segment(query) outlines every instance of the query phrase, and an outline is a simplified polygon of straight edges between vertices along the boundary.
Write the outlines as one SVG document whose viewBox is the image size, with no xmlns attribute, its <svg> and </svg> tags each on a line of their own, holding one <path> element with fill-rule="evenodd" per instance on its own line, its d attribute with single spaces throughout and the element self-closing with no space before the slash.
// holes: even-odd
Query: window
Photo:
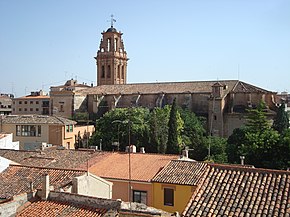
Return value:
<svg viewBox="0 0 290 217">
<path fill-rule="evenodd" d="M 33 104 L 33 101 L 30 101 L 30 104 Z"/>
<path fill-rule="evenodd" d="M 24 108 L 24 111 L 27 111 L 27 108 Z"/>
<path fill-rule="evenodd" d="M 117 51 L 118 40 L 119 39 L 115 38 L 114 43 L 114 51 Z"/>
<path fill-rule="evenodd" d="M 24 101 L 24 104 L 27 104 L 27 101 Z"/>
<path fill-rule="evenodd" d="M 59 112 L 64 112 L 64 106 L 62 105 L 60 105 L 60 109 Z"/>
<path fill-rule="evenodd" d="M 142 203 L 147 204 L 147 193 L 148 192 L 144 191 L 133 190 L 133 202 Z"/>
<path fill-rule="evenodd" d="M 39 104 L 39 101 L 36 101 L 36 104 Z"/>
<path fill-rule="evenodd" d="M 164 205 L 169 206 L 174 206 L 174 189 L 170 188 L 164 188 Z"/>
<path fill-rule="evenodd" d="M 41 136 L 41 126 L 39 125 L 16 125 L 16 135 L 19 136 L 23 136 L 32 137 Z"/>
<path fill-rule="evenodd" d="M 19 109 L 20 113 L 22 110 L 20 107 Z"/>
<path fill-rule="evenodd" d="M 73 132 L 73 125 L 66 125 L 66 132 Z"/>
<path fill-rule="evenodd" d="M 33 111 L 33 108 L 30 108 L 30 111 Z"/>
<path fill-rule="evenodd" d="M 19 104 L 22 104 L 22 101 L 19 101 Z"/>
<path fill-rule="evenodd" d="M 111 45 L 111 39 L 109 37 L 107 40 L 107 51 L 108 51 L 112 50 L 110 49 Z"/>
<path fill-rule="evenodd" d="M 101 72 L 101 78 L 105 78 L 105 67 L 106 66 L 102 65 Z"/>
<path fill-rule="evenodd" d="M 107 72 L 107 78 L 110 78 L 111 76 L 111 68 L 109 64 L 107 68 L 108 69 Z"/>
<path fill-rule="evenodd" d="M 36 111 L 39 111 L 39 108 L 36 108 Z"/>
</svg>

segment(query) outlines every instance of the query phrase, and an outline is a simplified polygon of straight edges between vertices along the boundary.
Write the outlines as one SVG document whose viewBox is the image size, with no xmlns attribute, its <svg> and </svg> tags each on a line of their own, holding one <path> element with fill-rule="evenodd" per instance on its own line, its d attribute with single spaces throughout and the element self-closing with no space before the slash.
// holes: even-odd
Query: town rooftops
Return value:
<svg viewBox="0 0 290 217">
<path fill-rule="evenodd" d="M 199 185 L 194 193 L 183 214 L 185 216 L 289 216 L 290 210 L 290 171 L 283 171 L 262 169 L 258 169 L 246 167 L 229 165 L 209 164 L 209 167 L 202 182 Z"/>
<path fill-rule="evenodd" d="M 55 168 L 78 168 L 83 165 L 87 165 L 88 160 L 96 156 L 95 161 L 101 160 L 104 157 L 110 153 L 104 152 L 97 152 L 93 150 L 85 150 L 81 151 L 77 150 L 69 150 L 67 149 L 61 150 L 49 148 L 41 151 L 30 151 L 18 150 L 20 151 L 12 150 L 0 149 L 0 156 L 7 159 L 11 160 L 22 165 L 42 167 Z M 86 166 L 84 166 L 83 169 L 86 169 Z"/>
<path fill-rule="evenodd" d="M 167 164 L 172 160 L 177 158 L 180 156 L 174 155 L 155 154 L 141 153 L 130 153 L 131 169 L 131 179 L 135 181 L 140 181 L 149 182 L 159 171 L 163 167 Z M 103 178 L 112 179 L 129 180 L 129 153 L 112 153 L 103 158 L 96 163 L 94 163 L 94 159 L 90 159 L 90 164 L 89 171 L 93 174 L 99 176 Z M 98 158 L 98 156 L 95 157 Z"/>
<path fill-rule="evenodd" d="M 141 83 L 129 84 L 107 85 L 103 85 L 97 86 L 90 88 L 76 91 L 85 94 L 111 95 L 130 94 L 147 94 L 166 93 L 170 94 L 177 93 L 199 93 L 210 94 L 212 91 L 212 86 L 218 81 L 193 81 L 189 82 L 173 82 L 151 83 Z M 252 92 L 273 93 L 263 89 L 241 81 L 237 80 L 222 80 L 218 82 L 223 86 L 223 93 L 224 95 L 232 91 L 238 93 L 236 92 L 240 92 L 247 93 Z"/>
<path fill-rule="evenodd" d="M 172 160 L 169 164 L 164 167 L 152 180 L 154 182 L 166 183 L 170 184 L 191 185 L 193 186 L 198 184 L 206 171 L 208 166 L 206 163 L 198 162 L 186 161 L 176 160 Z"/>
<path fill-rule="evenodd" d="M 75 125 L 76 123 L 76 122 L 62 117 L 54 116 L 40 115 L 36 115 L 30 114 L 32 115 L 9 115 L 2 117 L 2 123 L 5 124 L 42 124 L 61 125 Z"/>
<path fill-rule="evenodd" d="M 0 174 L 0 199 L 8 199 L 14 196 L 14 195 L 18 195 L 24 193 L 31 192 L 31 181 L 34 189 L 41 189 L 41 179 L 44 174 L 48 174 L 50 177 L 50 184 L 54 189 L 58 190 L 66 187 L 71 183 L 73 178 L 82 175 L 86 172 L 82 170 L 56 169 L 50 168 L 31 167 L 18 165 L 17 165 L 11 165 Z"/>
</svg>

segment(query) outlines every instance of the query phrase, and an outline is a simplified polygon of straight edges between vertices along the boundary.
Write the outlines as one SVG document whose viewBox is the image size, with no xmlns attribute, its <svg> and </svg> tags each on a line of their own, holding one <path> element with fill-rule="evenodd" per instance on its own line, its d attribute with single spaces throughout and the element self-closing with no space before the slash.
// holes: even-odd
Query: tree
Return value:
<svg viewBox="0 0 290 217">
<path fill-rule="evenodd" d="M 177 119 L 178 117 L 178 113 L 176 103 L 176 98 L 175 98 L 171 107 L 169 119 L 168 126 L 168 135 L 167 148 L 166 153 L 173 154 L 178 154 L 180 150 L 179 149 L 179 136 Z M 180 118 L 180 115 L 179 116 Z"/>
<path fill-rule="evenodd" d="M 283 102 L 279 107 L 275 118 L 273 124 L 273 128 L 279 132 L 281 134 L 287 129 L 289 128 L 289 119 L 288 114 L 285 110 L 285 105 Z"/>
</svg>

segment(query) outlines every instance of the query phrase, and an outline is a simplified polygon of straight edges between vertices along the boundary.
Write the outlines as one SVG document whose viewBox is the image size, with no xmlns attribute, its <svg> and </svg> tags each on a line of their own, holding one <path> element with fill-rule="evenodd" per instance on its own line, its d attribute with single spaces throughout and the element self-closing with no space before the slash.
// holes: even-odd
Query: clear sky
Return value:
<svg viewBox="0 0 290 217">
<path fill-rule="evenodd" d="M 117 21 L 114 26 L 118 31 L 122 31 L 125 48 L 130 59 L 128 63 L 128 83 L 178 81 L 238 79 L 272 91 L 290 91 L 290 0 L 284 0 L 138 0 L 41 0 L 0 0 L 0 93 L 13 93 L 18 97 L 28 94 L 32 91 L 43 89 L 48 91 L 50 86 L 61 85 L 67 80 L 73 78 L 89 84 L 96 79 L 96 67 L 94 57 L 99 46 L 102 31 L 106 30 L 110 25 L 110 17 L 112 13 Z"/>
</svg>

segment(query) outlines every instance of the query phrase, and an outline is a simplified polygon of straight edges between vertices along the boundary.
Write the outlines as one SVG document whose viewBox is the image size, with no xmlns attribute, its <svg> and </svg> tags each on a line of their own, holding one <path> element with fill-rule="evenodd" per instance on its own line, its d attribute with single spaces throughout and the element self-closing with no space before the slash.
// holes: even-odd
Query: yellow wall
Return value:
<svg viewBox="0 0 290 217">
<path fill-rule="evenodd" d="M 189 201 L 195 188 L 195 186 L 181 185 L 165 184 L 161 183 L 153 183 L 153 206 L 156 208 L 172 213 L 176 211 L 180 213 L 182 213 Z M 174 190 L 174 206 L 170 206 L 164 205 L 164 187 L 167 188 L 173 188 Z"/>
</svg>

